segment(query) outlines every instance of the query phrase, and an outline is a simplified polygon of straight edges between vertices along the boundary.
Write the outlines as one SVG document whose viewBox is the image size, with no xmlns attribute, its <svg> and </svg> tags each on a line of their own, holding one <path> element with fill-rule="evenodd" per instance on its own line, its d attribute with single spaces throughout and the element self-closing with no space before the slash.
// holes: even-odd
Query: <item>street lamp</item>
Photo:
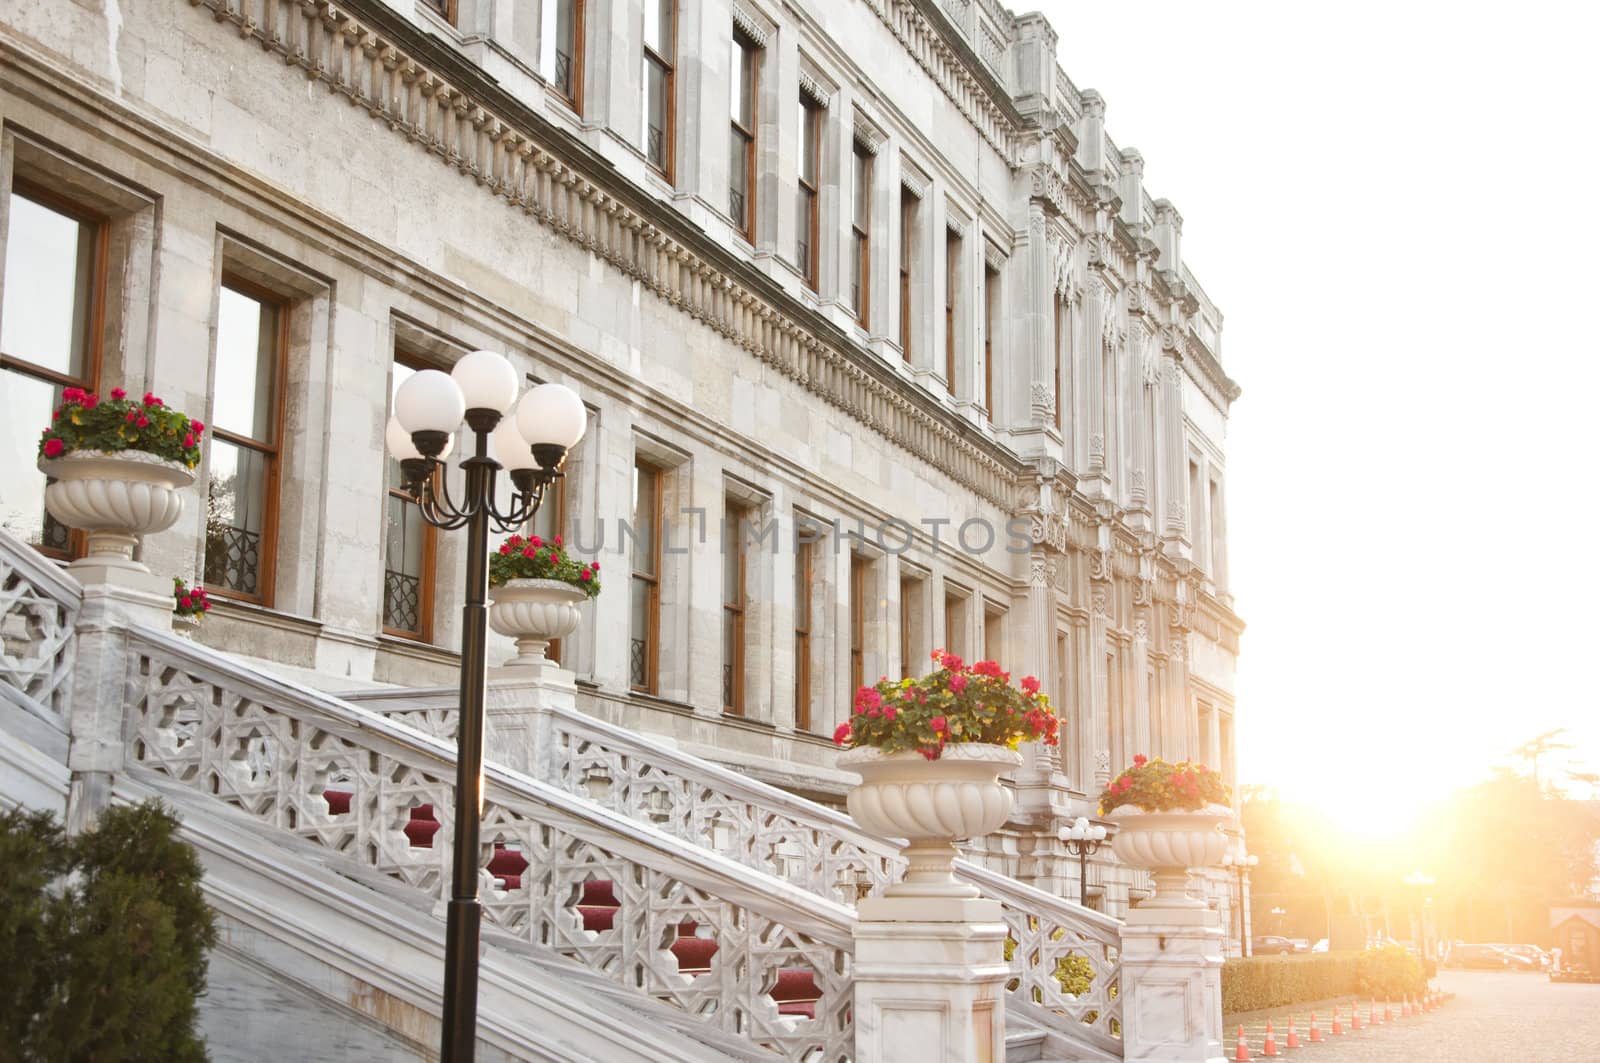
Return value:
<svg viewBox="0 0 1600 1063">
<path fill-rule="evenodd" d="M 1079 900 L 1080 905 L 1087 907 L 1086 882 L 1086 867 L 1087 857 L 1098 851 L 1106 841 L 1107 831 L 1105 827 L 1097 824 L 1091 824 L 1087 818 L 1079 816 L 1070 827 L 1061 829 L 1060 837 L 1067 844 L 1069 851 L 1079 858 L 1080 868 L 1079 883 L 1080 887 Z"/>
<path fill-rule="evenodd" d="M 1402 884 L 1410 888 L 1410 903 L 1413 926 L 1413 937 L 1424 960 L 1430 958 L 1430 946 L 1427 922 L 1427 910 L 1430 900 L 1425 894 L 1435 883 L 1435 879 L 1419 870 L 1414 870 L 1403 877 Z M 1416 897 L 1421 897 L 1422 901 L 1420 907 L 1416 902 Z"/>
<path fill-rule="evenodd" d="M 502 354 L 477 350 L 460 359 L 449 374 L 429 369 L 412 374 L 395 393 L 393 416 L 384 432 L 389 451 L 401 464 L 403 486 L 429 524 L 444 530 L 468 528 L 465 598 L 462 616 L 462 644 L 452 883 L 447 919 L 441 1059 L 446 1063 L 469 1063 L 474 1059 L 481 910 L 478 893 L 483 782 L 488 549 L 490 525 L 507 532 L 532 519 L 571 448 L 582 438 L 587 424 L 584 406 L 574 391 L 557 384 L 538 385 L 518 398 L 519 374 Z M 460 498 L 452 497 L 441 466 L 463 421 L 474 435 L 474 452 L 461 462 L 466 489 Z M 514 490 L 505 509 L 496 501 L 496 472 L 508 469 Z"/>
<path fill-rule="evenodd" d="M 1233 868 L 1237 876 L 1238 900 L 1236 907 L 1238 914 L 1241 957 L 1249 956 L 1247 944 L 1247 931 L 1244 908 L 1244 879 L 1249 869 L 1258 865 L 1259 861 L 1257 855 L 1245 853 L 1241 844 L 1237 852 L 1231 850 L 1225 853 L 1222 862 L 1222 866 Z"/>
</svg>

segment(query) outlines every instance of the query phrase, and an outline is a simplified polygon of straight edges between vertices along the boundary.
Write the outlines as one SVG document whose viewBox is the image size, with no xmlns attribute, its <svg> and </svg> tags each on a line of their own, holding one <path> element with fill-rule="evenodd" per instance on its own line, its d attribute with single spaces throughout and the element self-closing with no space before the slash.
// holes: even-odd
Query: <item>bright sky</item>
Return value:
<svg viewBox="0 0 1600 1063">
<path fill-rule="evenodd" d="M 1478 778 L 1511 747 L 1550 727 L 1569 727 L 1588 766 L 1600 769 L 1600 701 L 1589 673 L 1600 650 L 1600 578 L 1588 542 L 1600 532 L 1595 422 L 1600 421 L 1600 343 L 1591 317 L 1600 278 L 1597 4 L 1063 2 L 1039 0 L 1060 36 L 1060 61 L 1076 85 L 1103 93 L 1111 138 L 1144 154 L 1146 191 L 1173 201 L 1185 218 L 1183 256 L 1224 314 L 1223 364 L 1245 391 L 1232 413 L 1227 449 L 1230 557 L 1237 608 L 1247 623 L 1238 679 L 1241 781 L 1273 783 L 1286 798 L 1314 802 L 1377 830 L 1396 827 L 1395 804 Z"/>
</svg>

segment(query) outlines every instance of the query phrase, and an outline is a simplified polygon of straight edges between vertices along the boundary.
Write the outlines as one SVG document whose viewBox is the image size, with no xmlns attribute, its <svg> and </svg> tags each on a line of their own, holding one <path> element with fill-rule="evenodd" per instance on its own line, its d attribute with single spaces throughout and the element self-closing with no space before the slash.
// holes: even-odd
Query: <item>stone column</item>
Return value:
<svg viewBox="0 0 1600 1063">
<path fill-rule="evenodd" d="M 1206 908 L 1137 908 L 1130 909 L 1121 935 L 1123 1054 L 1128 1063 L 1223 1063 L 1221 1037 L 1221 979 L 1224 933 L 1218 913 Z"/>
<path fill-rule="evenodd" d="M 555 752 L 552 747 L 550 719 L 555 711 L 575 712 L 575 689 L 573 672 L 547 661 L 537 664 L 491 669 L 486 702 L 485 739 L 487 760 L 547 781 L 554 777 Z"/>
<path fill-rule="evenodd" d="M 1167 482 L 1170 486 L 1167 497 L 1163 538 L 1169 554 L 1188 557 L 1191 539 L 1188 530 L 1187 498 L 1188 488 L 1186 446 L 1183 425 L 1181 382 L 1183 370 L 1176 350 L 1163 351 L 1161 362 L 1161 447 Z"/>
<path fill-rule="evenodd" d="M 1009 971 L 1003 950 L 1006 933 L 999 902 L 985 899 L 878 897 L 861 900 L 854 938 L 856 1063 L 1001 1063 L 1005 1058 L 1005 982 Z"/>
</svg>

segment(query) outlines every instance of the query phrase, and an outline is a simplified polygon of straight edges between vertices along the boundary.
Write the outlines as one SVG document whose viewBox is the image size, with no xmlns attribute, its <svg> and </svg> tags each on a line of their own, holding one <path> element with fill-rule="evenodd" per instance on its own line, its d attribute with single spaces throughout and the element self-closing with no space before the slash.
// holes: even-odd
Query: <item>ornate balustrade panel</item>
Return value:
<svg viewBox="0 0 1600 1063">
<path fill-rule="evenodd" d="M 77 583 L 60 572 L 38 552 L 6 532 L 0 530 L 0 684 L 18 704 L 58 726 L 65 727 L 66 696 L 73 665 L 75 648 L 74 629 L 83 595 Z"/>
<path fill-rule="evenodd" d="M 848 909 L 521 776 L 491 767 L 486 780 L 482 849 L 485 914 L 491 925 L 539 946 L 551 948 L 632 989 L 682 1008 L 697 1018 L 795 1060 L 848 1060 L 853 1047 L 851 958 L 853 915 Z M 138 765 L 232 805 L 262 822 L 343 854 L 437 898 L 448 893 L 454 751 L 446 744 L 314 691 L 238 666 L 180 639 L 136 629 L 129 664 L 129 758 Z M 782 1011 L 772 994 L 786 976 L 816 989 L 808 1012 Z M 609 898 L 603 913 L 581 904 L 598 883 Z"/>
</svg>

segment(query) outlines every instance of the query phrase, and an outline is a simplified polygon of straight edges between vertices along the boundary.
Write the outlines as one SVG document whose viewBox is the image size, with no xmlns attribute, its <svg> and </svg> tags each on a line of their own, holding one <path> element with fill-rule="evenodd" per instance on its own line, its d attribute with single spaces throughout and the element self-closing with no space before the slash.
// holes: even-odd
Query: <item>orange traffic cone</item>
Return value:
<svg viewBox="0 0 1600 1063">
<path fill-rule="evenodd" d="M 1410 1003 L 1410 996 L 1405 996 L 1402 1001 L 1401 1018 L 1409 1018 L 1413 1017 L 1414 1013 Z"/>
<path fill-rule="evenodd" d="M 1368 1026 L 1375 1026 L 1381 1024 L 1382 1020 L 1379 1016 L 1376 1010 L 1376 1003 L 1374 998 L 1369 1004 Z"/>
<path fill-rule="evenodd" d="M 1294 1018 L 1291 1014 L 1284 1049 L 1294 1049 L 1302 1047 L 1301 1043 L 1296 1035 Z"/>
<path fill-rule="evenodd" d="M 1234 1061 L 1248 1061 L 1252 1058 L 1246 1041 L 1243 1027 L 1241 1024 L 1238 1028 L 1236 1050 Z"/>
<path fill-rule="evenodd" d="M 1269 1020 L 1266 1026 L 1265 1037 L 1262 1052 L 1262 1057 L 1276 1057 L 1279 1055 L 1273 1031 L 1272 1023 Z"/>
<path fill-rule="evenodd" d="M 1320 1043 L 1324 1040 L 1317 1023 L 1317 1014 L 1312 1011 L 1308 1036 L 1308 1042 L 1313 1043 Z M 1334 1021 L 1337 1022 L 1337 1013 Z"/>
<path fill-rule="evenodd" d="M 1350 1027 L 1352 1031 L 1359 1031 L 1365 1027 L 1359 1016 L 1356 1003 L 1352 1001 L 1351 1006 L 1351 1022 Z"/>
<path fill-rule="evenodd" d="M 1391 1002 L 1386 998 L 1385 1007 L 1383 1015 L 1383 1021 L 1386 1023 L 1393 1022 L 1394 1016 L 1391 1010 Z"/>
</svg>

